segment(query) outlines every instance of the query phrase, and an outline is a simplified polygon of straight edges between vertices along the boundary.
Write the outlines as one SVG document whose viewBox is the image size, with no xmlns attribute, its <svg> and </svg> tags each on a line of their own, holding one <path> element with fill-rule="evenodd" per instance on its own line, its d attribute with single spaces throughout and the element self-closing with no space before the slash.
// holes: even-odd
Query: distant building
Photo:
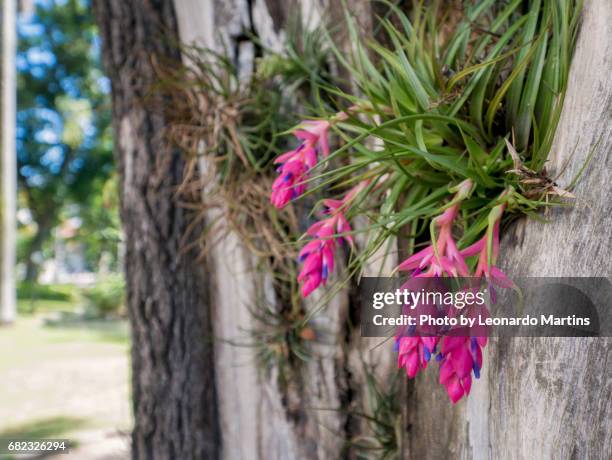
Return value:
<svg viewBox="0 0 612 460">
<path fill-rule="evenodd" d="M 65 284 L 88 285 L 95 283 L 96 278 L 96 274 L 88 268 L 85 256 L 85 249 L 83 244 L 74 240 L 81 226 L 81 220 L 75 217 L 65 221 L 55 230 L 54 245 L 54 257 L 44 262 L 39 282 L 43 284 L 56 283 Z"/>
</svg>

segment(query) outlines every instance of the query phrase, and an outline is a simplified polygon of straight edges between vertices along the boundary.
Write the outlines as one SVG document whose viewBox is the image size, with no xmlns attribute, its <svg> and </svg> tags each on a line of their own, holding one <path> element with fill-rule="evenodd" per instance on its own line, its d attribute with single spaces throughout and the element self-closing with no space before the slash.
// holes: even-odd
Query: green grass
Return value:
<svg viewBox="0 0 612 460">
<path fill-rule="evenodd" d="M 14 324 L 0 328 L 0 350 L 10 351 L 0 354 L 0 370 L 2 389 L 0 408 L 0 438 L 69 438 L 73 447 L 87 436 L 81 437 L 82 432 L 103 431 L 109 433 L 130 428 L 131 422 L 129 407 L 129 334 L 126 320 L 108 320 L 84 321 L 74 314 L 61 314 L 51 321 L 46 314 L 20 315 Z M 0 459 L 7 459 L 0 454 Z"/>
<path fill-rule="evenodd" d="M 78 345 L 80 353 L 94 357 L 106 350 L 99 345 L 107 345 L 119 346 L 121 350 L 126 351 L 129 344 L 129 335 L 127 321 L 123 320 L 113 320 L 81 321 L 63 317 L 51 320 L 43 320 L 37 315 L 29 315 L 17 319 L 14 325 L 0 329 L 0 349 L 13 351 L 0 356 L 0 375 L 4 371 L 8 371 L 12 366 L 55 358 L 55 346 L 74 346 Z"/>
<path fill-rule="evenodd" d="M 21 299 L 42 299 L 49 300 L 68 301 L 74 299 L 77 288 L 73 285 L 67 284 L 42 284 L 23 281 L 17 285 L 17 296 Z"/>
<path fill-rule="evenodd" d="M 0 439 L 20 440 L 53 439 L 61 439 L 61 436 L 82 427 L 87 423 L 86 419 L 76 417 L 60 416 L 35 420 L 22 424 L 0 432 Z M 11 455 L 0 455 L 0 460 L 11 460 L 19 458 Z M 74 441 L 70 441 L 70 448 L 75 448 L 79 443 Z"/>
<path fill-rule="evenodd" d="M 26 348 L 31 344 L 37 345 L 46 341 L 54 343 L 81 341 L 85 342 L 98 341 L 127 345 L 129 341 L 128 323 L 122 319 L 102 319 L 78 311 L 85 303 L 77 287 L 70 285 L 34 285 L 22 282 L 18 288 L 18 313 L 24 318 L 38 318 L 36 322 L 19 322 L 19 326 L 25 327 L 28 332 L 37 329 L 37 333 L 31 335 L 27 333 L 23 336 L 23 330 L 13 338 L 17 342 L 27 341 Z M 7 329 L 6 334 L 11 335 L 18 328 Z M 38 296 L 33 299 L 30 295 Z M 40 321 L 44 316 L 44 322 Z"/>
<path fill-rule="evenodd" d="M 60 416 L 35 420 L 15 426 L 0 432 L 0 439 L 44 439 L 57 438 L 64 434 L 81 427 L 86 423 L 86 419 L 76 417 Z"/>
<path fill-rule="evenodd" d="M 53 312 L 62 311 L 67 312 L 74 311 L 78 304 L 77 302 L 71 301 L 53 300 L 41 299 L 37 300 L 25 299 L 18 299 L 18 303 L 17 306 L 19 314 L 29 314 L 43 312 Z"/>
<path fill-rule="evenodd" d="M 45 330 L 49 331 L 50 335 L 57 334 L 52 341 L 66 341 L 75 340 L 109 342 L 126 345 L 129 343 L 129 328 L 126 320 L 122 319 L 83 319 L 78 316 L 67 313 L 56 319 L 50 319 L 45 322 Z"/>
<path fill-rule="evenodd" d="M 20 440 L 61 439 L 62 436 L 86 425 L 87 420 L 82 418 L 65 416 L 57 416 L 30 421 L 0 432 L 0 439 Z M 19 458 L 11 455 L 0 455 L 0 460 L 11 460 Z M 70 441 L 70 448 L 75 448 L 79 443 L 74 441 Z"/>
<path fill-rule="evenodd" d="M 67 311 L 74 311 L 79 303 L 79 297 L 78 290 L 74 285 L 58 284 L 45 285 L 21 281 L 17 286 L 18 310 L 19 314 L 30 314 L 40 312 Z"/>
</svg>

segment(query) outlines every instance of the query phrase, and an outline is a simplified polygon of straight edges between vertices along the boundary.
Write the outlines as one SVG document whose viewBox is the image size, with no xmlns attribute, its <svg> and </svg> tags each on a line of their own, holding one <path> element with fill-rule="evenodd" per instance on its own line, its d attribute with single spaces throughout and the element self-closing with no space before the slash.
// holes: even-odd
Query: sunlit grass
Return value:
<svg viewBox="0 0 612 460">
<path fill-rule="evenodd" d="M 10 428 L 0 432 L 0 439 L 44 439 L 57 438 L 69 432 L 82 427 L 86 424 L 87 420 L 80 417 L 60 416 L 46 418 L 30 421 Z"/>
<path fill-rule="evenodd" d="M 0 328 L 0 349 L 11 351 L 0 355 L 0 374 L 15 366 L 25 365 L 41 360 L 53 359 L 63 347 L 78 347 L 78 351 L 84 355 L 91 356 L 102 355 L 107 352 L 114 353 L 117 346 L 120 351 L 126 350 L 129 344 L 129 337 L 127 321 L 123 320 L 107 321 L 62 321 L 61 318 L 48 322 L 40 315 L 29 315 L 18 318 L 15 324 Z M 110 345 L 114 349 L 107 349 Z"/>
<path fill-rule="evenodd" d="M 50 439 L 61 439 L 62 436 L 79 428 L 83 428 L 87 424 L 87 420 L 82 418 L 65 416 L 56 416 L 27 422 L 0 432 L 0 439 L 21 440 Z M 0 460 L 12 460 L 18 458 L 10 455 L 4 456 L 0 455 Z M 69 444 L 70 448 L 75 448 L 79 443 L 71 439 Z"/>
<path fill-rule="evenodd" d="M 44 320 L 55 315 L 47 313 L 20 315 L 14 324 L 0 328 L 0 391 L 2 395 L 0 406 L 0 437 L 17 437 L 62 438 L 79 439 L 79 432 L 101 430 L 112 431 L 129 429 L 131 422 L 129 396 L 129 334 L 126 320 L 100 321 L 75 320 L 74 315 L 67 317 L 58 316 L 54 322 L 48 323 Z"/>
<path fill-rule="evenodd" d="M 19 314 L 29 314 L 43 312 L 68 311 L 74 311 L 78 303 L 69 301 L 40 299 L 41 300 L 22 299 L 18 299 L 18 303 L 17 306 Z"/>
<path fill-rule="evenodd" d="M 20 282 L 17 289 L 18 305 L 18 312 L 21 314 L 29 314 L 39 312 L 66 311 L 74 311 L 80 301 L 77 287 L 67 284 L 57 284 L 45 285 L 36 283 Z"/>
</svg>

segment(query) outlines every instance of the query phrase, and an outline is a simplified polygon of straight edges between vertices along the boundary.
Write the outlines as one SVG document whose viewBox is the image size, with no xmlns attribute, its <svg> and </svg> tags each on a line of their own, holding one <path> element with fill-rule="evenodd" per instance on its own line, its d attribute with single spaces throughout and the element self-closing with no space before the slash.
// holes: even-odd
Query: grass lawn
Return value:
<svg viewBox="0 0 612 460">
<path fill-rule="evenodd" d="M 75 302 L 60 300 L 56 300 L 40 299 L 36 300 L 24 299 L 18 299 L 17 309 L 20 314 L 27 314 L 43 312 L 66 311 L 74 311 L 77 305 Z"/>
<path fill-rule="evenodd" d="M 42 285 L 23 282 L 20 282 L 17 289 L 18 303 L 17 307 L 20 314 L 29 314 L 42 312 L 65 311 L 74 311 L 82 302 L 79 295 L 79 291 L 75 286 L 58 284 L 54 285 Z"/>
<path fill-rule="evenodd" d="M 0 328 L 0 395 L 0 438 L 18 437 L 65 438 L 73 440 L 83 448 L 95 438 L 100 444 L 109 445 L 107 439 L 131 428 L 131 411 L 129 389 L 129 340 L 127 322 L 123 320 L 82 321 L 61 313 L 75 311 L 74 303 L 56 300 L 41 300 L 36 302 L 36 314 L 21 314 L 13 325 Z M 79 458 L 97 458 L 80 451 Z"/>
</svg>

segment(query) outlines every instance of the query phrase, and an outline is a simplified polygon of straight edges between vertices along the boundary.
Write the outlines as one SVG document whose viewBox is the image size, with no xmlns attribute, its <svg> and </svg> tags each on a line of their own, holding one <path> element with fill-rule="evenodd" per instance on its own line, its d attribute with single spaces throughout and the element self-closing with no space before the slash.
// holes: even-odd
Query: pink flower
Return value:
<svg viewBox="0 0 612 460">
<path fill-rule="evenodd" d="M 322 153 L 324 157 L 328 156 L 330 152 L 328 137 L 329 129 L 331 125 L 329 121 L 321 120 L 316 121 L 305 121 L 299 126 L 303 129 L 296 130 L 294 134 L 297 138 L 311 145 L 317 150 L 317 153 Z"/>
<path fill-rule="evenodd" d="M 408 258 L 398 266 L 398 270 L 405 271 L 413 271 L 413 276 L 424 277 L 432 277 L 445 275 L 467 277 L 469 273 L 464 256 L 458 249 L 452 234 L 453 223 L 459 211 L 460 201 L 469 195 L 473 184 L 469 179 L 456 186 L 458 190 L 453 200 L 454 204 L 433 220 L 435 226 L 440 228 L 437 240 L 427 247 Z"/>
<path fill-rule="evenodd" d="M 504 203 L 494 207 L 489 216 L 489 228 L 484 237 L 459 253 L 464 257 L 468 257 L 478 255 L 478 263 L 473 277 L 481 278 L 483 275 L 489 283 L 504 288 L 511 288 L 515 285 L 506 274 L 495 265 L 496 261 L 498 257 L 500 244 L 499 239 L 499 229 L 502 215 L 505 208 Z"/>
<path fill-rule="evenodd" d="M 471 189 L 471 183 L 467 181 L 459 185 L 451 206 L 442 214 L 433 220 L 433 225 L 440 229 L 437 238 L 432 235 L 432 244 L 413 255 L 399 265 L 398 270 L 413 271 L 413 278 L 446 276 L 457 277 L 470 277 L 465 258 L 478 256 L 478 262 L 473 276 L 477 278 L 485 277 L 488 282 L 505 288 L 514 286 L 513 282 L 495 265 L 499 252 L 499 234 L 501 218 L 505 208 L 505 204 L 496 205 L 489 214 L 487 232 L 480 240 L 463 250 L 459 250 L 452 236 L 452 227 L 459 210 L 460 201 L 465 198 Z M 471 392 L 472 374 L 479 379 L 482 363 L 482 349 L 487 343 L 487 337 L 471 337 L 445 335 L 442 340 L 441 352 L 435 358 L 441 362 L 439 381 L 445 388 L 453 404 Z M 409 377 L 414 377 L 420 370 L 425 368 L 436 343 L 426 345 L 424 341 L 431 338 L 410 336 L 397 339 L 397 345 L 399 349 L 398 365 L 405 368 Z"/>
<path fill-rule="evenodd" d="M 302 283 L 301 290 L 302 296 L 306 297 L 317 288 L 321 284 L 325 285 L 330 271 L 334 269 L 334 257 L 335 241 L 332 239 L 324 240 L 316 239 L 307 244 L 300 252 L 299 259 L 304 262 L 302 269 L 297 279 Z"/>
<path fill-rule="evenodd" d="M 272 185 L 272 192 L 270 200 L 273 205 L 278 208 L 282 208 L 290 201 L 305 192 L 306 186 L 304 182 L 307 178 L 307 173 L 310 168 L 308 166 L 309 162 L 303 158 L 307 155 L 299 150 L 306 150 L 302 144 L 296 151 L 289 152 L 285 155 L 291 154 L 295 155 L 278 168 L 279 175 Z M 283 157 L 283 154 L 277 161 Z"/>
<path fill-rule="evenodd" d="M 303 194 L 307 189 L 306 183 L 309 171 L 317 164 L 319 152 L 328 157 L 329 151 L 328 131 L 331 124 L 327 121 L 304 121 L 293 134 L 302 142 L 298 148 L 280 155 L 274 162 L 278 167 L 279 176 L 272 185 L 271 203 L 278 208 L 282 208 L 292 200 Z"/>
<path fill-rule="evenodd" d="M 485 346 L 487 342 L 487 337 L 462 337 L 444 336 L 442 343 L 441 352 L 438 356 L 442 361 L 439 380 L 442 385 L 444 385 L 451 400 L 454 403 L 458 402 L 463 396 L 467 396 L 470 392 L 472 380 L 472 371 L 477 379 L 480 377 L 480 370 L 482 366 L 482 353 L 481 348 Z"/>
<path fill-rule="evenodd" d="M 440 337 L 409 337 L 404 336 L 396 339 L 396 345 L 398 349 L 398 368 L 405 368 L 406 373 L 409 378 L 414 378 L 419 371 L 426 368 L 437 345 Z"/>
<path fill-rule="evenodd" d="M 354 198 L 369 182 L 364 181 L 349 191 L 342 200 L 326 199 L 322 201 L 325 207 L 324 214 L 331 216 L 313 224 L 307 231 L 307 235 L 314 237 L 299 253 L 299 262 L 303 262 L 302 270 L 298 276 L 298 281 L 302 283 L 301 291 L 304 298 L 322 284 L 326 284 L 329 274 L 334 269 L 334 255 L 337 242 L 347 241 L 352 247 L 354 243 L 350 233 L 352 229 L 345 215 L 344 211 Z"/>
<path fill-rule="evenodd" d="M 321 284 L 325 285 L 328 278 L 329 274 L 334 268 L 334 256 L 336 245 L 336 241 L 344 239 L 348 241 L 352 244 L 352 239 L 351 235 L 337 236 L 334 235 L 352 231 L 350 225 L 341 210 L 335 209 L 331 217 L 315 223 L 307 230 L 307 234 L 316 238 L 306 244 L 299 254 L 299 261 L 303 263 L 302 269 L 298 277 L 298 281 L 302 283 L 301 292 L 305 298 Z M 324 202 L 329 206 L 333 200 L 325 200 Z"/>
</svg>

